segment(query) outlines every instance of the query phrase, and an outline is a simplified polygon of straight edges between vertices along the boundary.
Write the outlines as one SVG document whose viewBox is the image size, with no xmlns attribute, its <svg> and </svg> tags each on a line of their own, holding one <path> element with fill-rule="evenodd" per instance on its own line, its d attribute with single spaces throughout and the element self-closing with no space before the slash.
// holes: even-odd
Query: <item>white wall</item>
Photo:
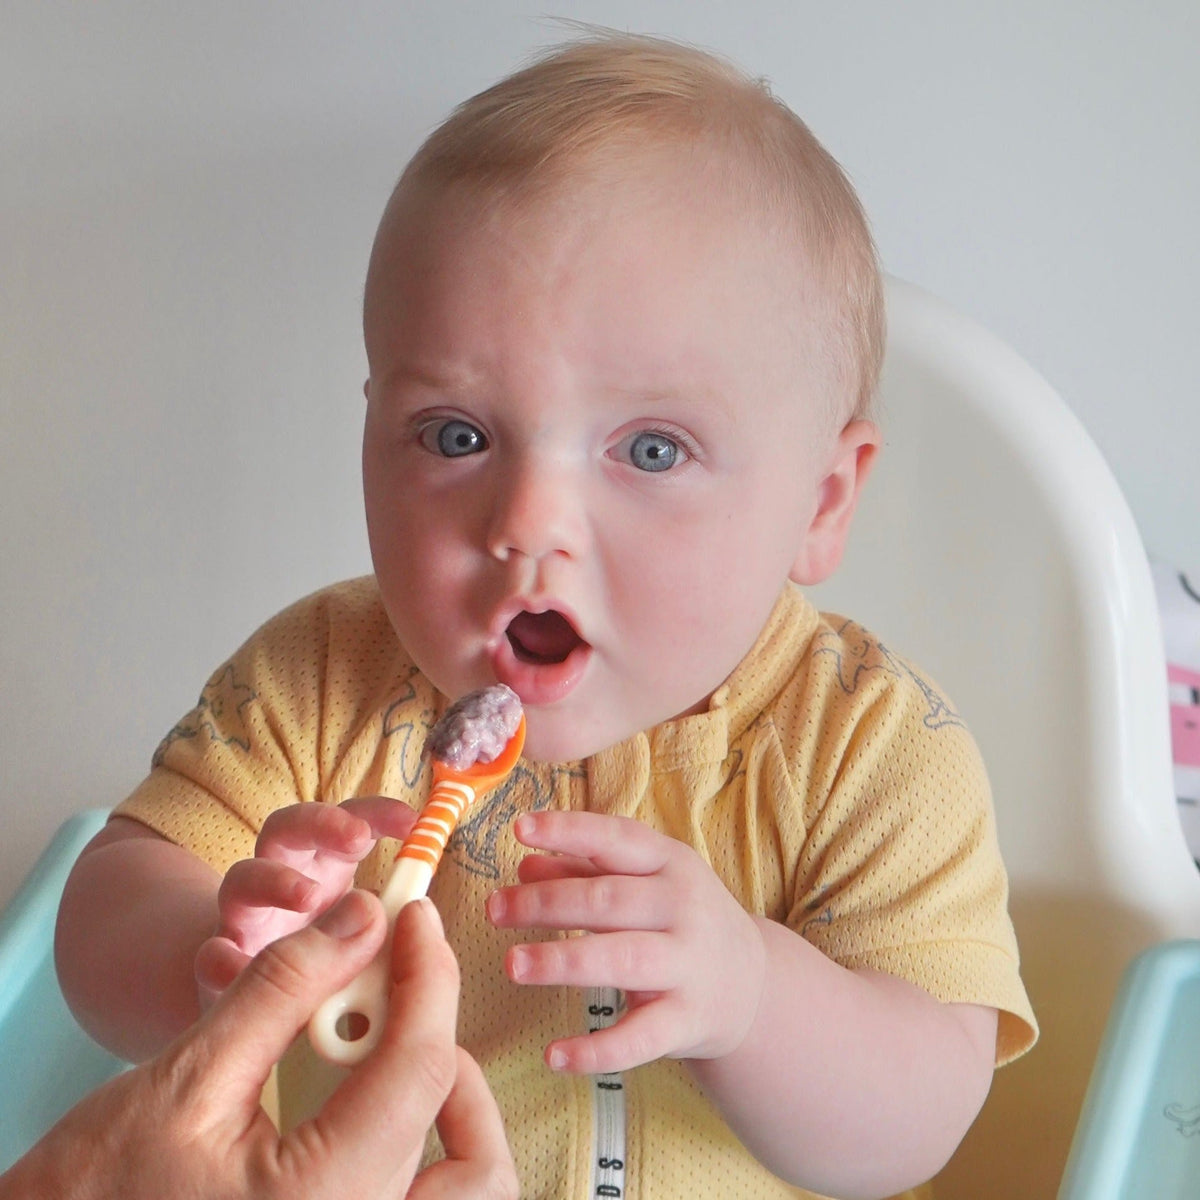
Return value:
<svg viewBox="0 0 1200 1200">
<path fill-rule="evenodd" d="M 362 270 L 378 212 L 408 152 L 455 101 L 494 80 L 530 49 L 561 37 L 543 12 L 680 37 L 719 49 L 773 82 L 848 168 L 872 213 L 887 269 L 927 287 L 999 332 L 1042 370 L 1086 423 L 1115 470 L 1150 548 L 1200 574 L 1200 409 L 1196 365 L 1200 261 L 1200 10 L 1192 0 L 1005 0 L 817 3 L 813 0 L 527 2 L 490 0 L 330 5 L 311 0 L 179 4 L 6 0 L 0 19 L 0 904 L 69 811 L 117 801 L 142 775 L 157 739 L 191 705 L 208 672 L 261 620 L 298 594 L 368 566 L 359 508 L 357 444 L 364 367 L 357 327 Z"/>
</svg>

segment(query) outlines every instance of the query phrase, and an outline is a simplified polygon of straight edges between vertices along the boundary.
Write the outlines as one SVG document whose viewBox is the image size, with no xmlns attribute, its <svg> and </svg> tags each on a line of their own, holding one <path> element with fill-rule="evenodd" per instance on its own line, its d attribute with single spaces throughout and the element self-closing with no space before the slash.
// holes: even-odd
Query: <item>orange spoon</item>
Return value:
<svg viewBox="0 0 1200 1200">
<path fill-rule="evenodd" d="M 523 713 L 516 730 L 497 758 L 460 770 L 437 758 L 432 759 L 433 780 L 430 794 L 413 828 L 401 846 L 391 873 L 379 896 L 389 921 L 389 934 L 375 959 L 354 980 L 319 1006 L 308 1024 L 309 1039 L 315 1050 L 328 1061 L 348 1067 L 362 1061 L 379 1040 L 386 1017 L 390 978 L 392 927 L 403 905 L 425 895 L 450 837 L 470 804 L 508 778 L 522 751 L 526 727 Z"/>
</svg>

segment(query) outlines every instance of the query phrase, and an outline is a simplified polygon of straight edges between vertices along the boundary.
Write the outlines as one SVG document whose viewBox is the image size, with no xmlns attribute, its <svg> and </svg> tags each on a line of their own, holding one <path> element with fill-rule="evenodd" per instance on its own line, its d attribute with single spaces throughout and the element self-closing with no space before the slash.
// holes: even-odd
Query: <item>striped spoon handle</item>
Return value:
<svg viewBox="0 0 1200 1200">
<path fill-rule="evenodd" d="M 373 961 L 349 984 L 322 1003 L 308 1023 L 309 1042 L 323 1058 L 338 1065 L 351 1066 L 361 1062 L 377 1044 L 385 1023 L 390 983 L 392 928 L 401 909 L 409 902 L 425 895 L 450 836 L 477 794 L 473 786 L 460 779 L 437 779 L 417 820 L 399 851 L 392 871 L 380 895 L 389 923 L 388 937 Z"/>
</svg>

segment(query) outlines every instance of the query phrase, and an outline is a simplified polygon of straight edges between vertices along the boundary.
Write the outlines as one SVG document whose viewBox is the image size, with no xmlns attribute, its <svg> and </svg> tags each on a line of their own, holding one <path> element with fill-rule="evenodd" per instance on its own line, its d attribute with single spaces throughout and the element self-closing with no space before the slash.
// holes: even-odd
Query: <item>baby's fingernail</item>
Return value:
<svg viewBox="0 0 1200 1200">
<path fill-rule="evenodd" d="M 206 964 L 202 966 L 198 963 L 194 972 L 196 980 L 202 993 L 207 993 L 206 999 L 210 1002 L 230 985 L 236 977 L 237 973 L 236 967 L 229 963 L 225 963 L 216 968 Z"/>
<path fill-rule="evenodd" d="M 351 890 L 314 922 L 322 931 L 335 938 L 347 940 L 362 932 L 370 924 L 371 912 L 363 896 L 355 890 Z"/>
<path fill-rule="evenodd" d="M 564 1051 L 557 1047 L 552 1047 L 547 1051 L 546 1061 L 551 1070 L 562 1071 L 567 1066 L 567 1057 Z"/>
<path fill-rule="evenodd" d="M 509 949 L 508 956 L 509 975 L 514 982 L 518 982 L 528 974 L 530 963 L 530 957 L 528 951 L 522 946 L 516 946 Z"/>
<path fill-rule="evenodd" d="M 494 923 L 499 921 L 503 917 L 506 905 L 504 897 L 502 893 L 498 891 L 494 891 L 487 899 L 485 905 L 486 912 L 490 920 Z"/>
</svg>

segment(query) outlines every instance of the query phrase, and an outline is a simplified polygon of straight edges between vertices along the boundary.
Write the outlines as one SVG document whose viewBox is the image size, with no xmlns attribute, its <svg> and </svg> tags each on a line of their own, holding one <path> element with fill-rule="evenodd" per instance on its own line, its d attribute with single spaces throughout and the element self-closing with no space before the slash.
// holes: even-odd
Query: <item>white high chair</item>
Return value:
<svg viewBox="0 0 1200 1200">
<path fill-rule="evenodd" d="M 1047 1200 L 1058 1188 L 1097 1046 L 1119 978 L 1135 952 L 1160 940 L 1200 934 L 1200 878 L 1184 844 L 1172 789 L 1164 666 L 1150 574 L 1131 517 L 1111 476 L 1086 434 L 1046 383 L 994 337 L 916 288 L 889 283 L 889 339 L 883 386 L 886 449 L 859 513 L 846 564 L 815 596 L 823 608 L 848 612 L 925 668 L 946 688 L 976 734 L 992 777 L 1025 978 L 1043 1033 L 1030 1055 L 998 1073 L 983 1114 L 938 1183 L 938 1200 Z M 0 1074 L 10 1083 L 0 1098 L 0 1169 L 26 1148 L 57 1113 L 121 1065 L 89 1045 L 60 1002 L 49 951 L 55 906 L 69 862 L 104 814 L 89 812 L 64 829 L 0 925 Z M 25 1053 L 32 1029 L 38 1036 L 34 1053 Z"/>
<path fill-rule="evenodd" d="M 1046 382 L 999 340 L 913 286 L 891 280 L 888 289 L 889 337 L 882 389 L 885 448 L 856 520 L 845 563 L 835 578 L 814 593 L 820 607 L 850 614 L 931 674 L 947 690 L 977 737 L 991 777 L 1026 985 L 1041 1026 L 1041 1041 L 1028 1056 L 998 1072 L 983 1113 L 937 1184 L 938 1200 L 1044 1200 L 1057 1191 L 1097 1047 L 1122 970 L 1141 948 L 1169 937 L 1200 937 L 1200 878 L 1183 841 L 1172 784 L 1165 672 L 1155 597 L 1140 540 L 1118 487 L 1087 434 Z"/>
</svg>

